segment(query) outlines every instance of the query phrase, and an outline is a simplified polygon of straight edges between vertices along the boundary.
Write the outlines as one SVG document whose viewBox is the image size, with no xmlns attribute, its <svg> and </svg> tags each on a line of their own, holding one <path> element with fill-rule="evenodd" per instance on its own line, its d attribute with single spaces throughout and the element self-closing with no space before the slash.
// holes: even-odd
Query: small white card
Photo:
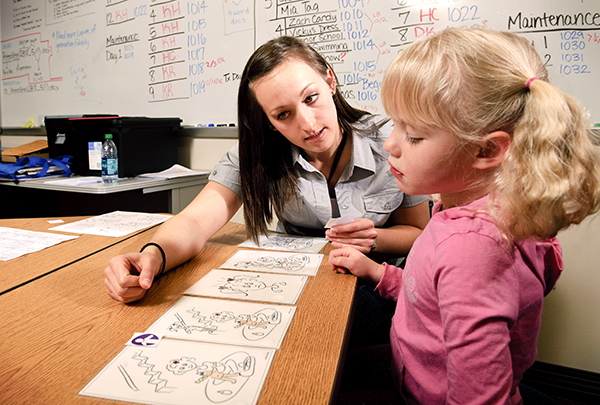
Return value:
<svg viewBox="0 0 600 405">
<path fill-rule="evenodd" d="M 119 353 L 80 393 L 81 395 L 133 402 L 153 404 L 179 404 L 183 405 L 208 404 L 256 404 L 276 349 L 243 347 L 168 339 L 164 339 L 158 347 L 150 349 L 128 346 Z"/>
<path fill-rule="evenodd" d="M 237 246 L 241 247 L 265 249 L 268 250 L 291 251 L 313 253 L 318 253 L 329 242 L 324 238 L 316 238 L 297 236 L 286 236 L 278 234 L 272 234 L 268 236 L 262 235 L 259 236 L 259 245 L 256 244 L 250 240 L 248 240 Z"/>
<path fill-rule="evenodd" d="M 218 343 L 279 349 L 296 310 L 295 306 L 267 304 L 184 296 L 180 299 L 147 330 L 146 334 L 162 336 L 186 340 L 192 340 Z"/>
<path fill-rule="evenodd" d="M 259 273 L 214 269 L 183 293 L 188 295 L 203 296 L 232 299 L 289 304 L 296 303 L 309 277 L 305 276 Z"/>
<path fill-rule="evenodd" d="M 352 214 L 350 214 L 337 218 L 330 218 L 327 223 L 324 227 L 327 228 L 332 228 L 333 226 L 346 224 L 354 221 L 354 218 Z"/>
<path fill-rule="evenodd" d="M 246 270 L 286 274 L 307 275 L 316 276 L 324 256 L 321 254 L 301 253 L 272 251 L 267 252 L 255 250 L 239 250 L 222 265 L 221 268 L 239 270 Z"/>
</svg>

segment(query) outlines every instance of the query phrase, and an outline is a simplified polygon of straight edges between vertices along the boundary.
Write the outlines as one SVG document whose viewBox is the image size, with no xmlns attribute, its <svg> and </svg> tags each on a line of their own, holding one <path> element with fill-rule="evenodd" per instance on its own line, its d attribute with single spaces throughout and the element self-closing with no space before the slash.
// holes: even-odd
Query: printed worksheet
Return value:
<svg viewBox="0 0 600 405">
<path fill-rule="evenodd" d="M 180 299 L 145 332 L 172 338 L 238 345 L 246 345 L 279 349 L 297 307 L 283 305 L 265 304 L 185 296 Z"/>
<path fill-rule="evenodd" d="M 290 304 L 295 304 L 307 282 L 308 276 L 259 273 L 214 269 L 183 293 L 189 295 L 233 299 Z"/>
<path fill-rule="evenodd" d="M 105 236 L 118 237 L 124 236 L 129 234 L 163 222 L 172 217 L 172 215 L 119 211 L 114 212 L 92 217 L 87 219 L 51 228 L 53 230 L 75 233 Z"/>
<path fill-rule="evenodd" d="M 256 403 L 275 352 L 274 349 L 243 347 L 167 339 L 163 339 L 157 346 L 150 348 L 127 346 L 79 393 L 82 395 L 141 403 L 173 405 L 206 404 L 246 404 L 251 405 Z"/>
<path fill-rule="evenodd" d="M 320 238 L 296 236 L 287 236 L 280 234 L 270 234 L 268 237 L 264 235 L 259 235 L 259 243 L 258 245 L 250 240 L 247 240 L 238 245 L 239 247 L 265 249 L 270 250 L 288 251 L 312 253 L 319 253 L 320 251 L 328 242 L 325 238 Z"/>
<path fill-rule="evenodd" d="M 323 254 L 300 253 L 271 251 L 267 252 L 254 250 L 239 250 L 224 263 L 221 268 L 228 269 L 249 270 L 265 272 L 289 274 L 316 275 L 323 259 Z"/>
<path fill-rule="evenodd" d="M 55 245 L 65 241 L 75 239 L 79 237 L 46 232 L 38 232 L 6 227 L 0 227 L 0 261 L 7 261 L 21 256 L 27 254 L 36 252 Z"/>
</svg>

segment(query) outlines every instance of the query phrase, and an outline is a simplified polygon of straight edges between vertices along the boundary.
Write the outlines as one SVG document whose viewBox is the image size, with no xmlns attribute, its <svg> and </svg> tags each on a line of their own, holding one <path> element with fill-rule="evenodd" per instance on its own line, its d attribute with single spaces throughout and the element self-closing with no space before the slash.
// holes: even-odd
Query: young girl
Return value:
<svg viewBox="0 0 600 405">
<path fill-rule="evenodd" d="M 477 29 L 447 29 L 424 40 L 415 42 L 399 54 L 385 73 L 382 90 L 384 107 L 394 120 L 394 131 L 383 147 L 390 152 L 389 164 L 400 189 L 409 194 L 439 194 L 433 217 L 412 248 L 404 270 L 385 264 L 380 266 L 350 247 L 332 251 L 328 259 L 332 268 L 379 283 L 377 289 L 382 296 L 398 301 L 391 332 L 394 384 L 406 403 L 522 403 L 518 381 L 535 360 L 543 297 L 551 291 L 562 269 L 561 249 L 555 234 L 598 210 L 600 203 L 600 164 L 597 150 L 591 142 L 583 108 L 571 97 L 549 84 L 543 63 L 526 40 L 513 34 Z"/>
</svg>

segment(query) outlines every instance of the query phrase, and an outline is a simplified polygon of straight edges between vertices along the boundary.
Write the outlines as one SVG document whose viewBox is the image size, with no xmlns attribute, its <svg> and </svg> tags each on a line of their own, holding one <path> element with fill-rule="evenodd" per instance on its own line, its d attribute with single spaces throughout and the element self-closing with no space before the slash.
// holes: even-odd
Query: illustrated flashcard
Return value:
<svg viewBox="0 0 600 405">
<path fill-rule="evenodd" d="M 265 272 L 288 274 L 316 275 L 321 264 L 324 255 L 320 254 L 303 253 L 283 252 L 271 251 L 267 252 L 252 250 L 239 250 L 222 265 L 221 268 L 239 270 L 249 270 Z"/>
<path fill-rule="evenodd" d="M 295 304 L 301 293 L 307 281 L 307 276 L 259 273 L 214 269 L 183 293 L 189 295 L 256 301 L 280 303 L 285 304 Z"/>
<path fill-rule="evenodd" d="M 173 405 L 178 404 L 256 404 L 275 351 L 274 349 L 243 347 L 167 339 L 163 339 L 157 347 L 150 349 L 128 346 L 124 349 L 79 393 L 82 395 L 141 403 Z"/>
<path fill-rule="evenodd" d="M 49 229 L 59 231 L 103 236 L 118 237 L 124 236 L 151 226 L 159 224 L 169 219 L 172 215 L 118 211 L 92 217 L 79 221 L 51 228 Z"/>
<path fill-rule="evenodd" d="M 246 240 L 237 246 L 242 247 L 264 249 L 271 250 L 288 251 L 312 253 L 319 253 L 320 251 L 328 242 L 325 238 L 320 238 L 296 236 L 287 236 L 279 234 L 272 234 L 268 236 L 262 235 L 259 236 L 259 245 L 256 244 L 250 240 Z"/>
<path fill-rule="evenodd" d="M 246 345 L 279 349 L 297 307 L 283 305 L 263 304 L 185 296 L 180 299 L 152 325 L 148 328 L 147 332 L 172 338 L 239 345 Z"/>
</svg>

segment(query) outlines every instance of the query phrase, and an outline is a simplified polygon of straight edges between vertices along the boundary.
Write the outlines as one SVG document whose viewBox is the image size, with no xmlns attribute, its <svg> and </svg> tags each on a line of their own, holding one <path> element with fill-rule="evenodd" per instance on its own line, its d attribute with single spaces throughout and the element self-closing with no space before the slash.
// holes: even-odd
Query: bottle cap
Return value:
<svg viewBox="0 0 600 405">
<path fill-rule="evenodd" d="M 112 139 L 113 135 L 112 137 L 112 134 L 105 134 L 105 139 Z"/>
</svg>

